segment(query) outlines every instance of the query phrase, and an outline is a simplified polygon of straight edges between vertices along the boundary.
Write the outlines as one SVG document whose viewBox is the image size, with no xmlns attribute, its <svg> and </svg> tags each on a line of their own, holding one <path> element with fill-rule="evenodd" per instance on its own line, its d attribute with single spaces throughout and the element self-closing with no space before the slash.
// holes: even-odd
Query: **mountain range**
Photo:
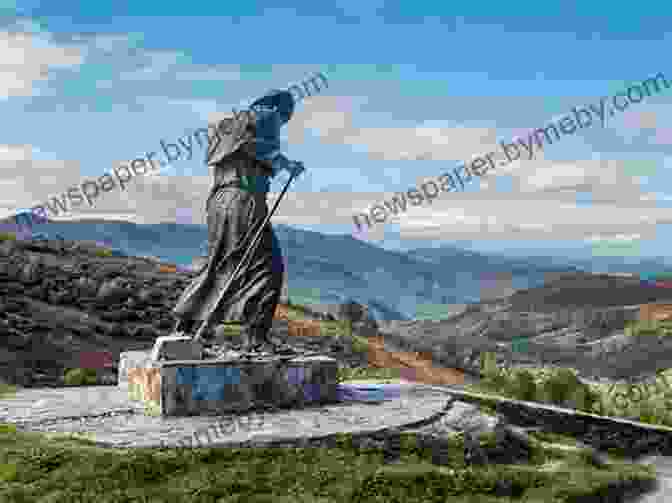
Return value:
<svg viewBox="0 0 672 503">
<path fill-rule="evenodd" d="M 274 226 L 286 260 L 286 280 L 289 297 L 295 302 L 309 304 L 340 303 L 351 299 L 369 306 L 373 316 L 380 320 L 443 319 L 461 311 L 465 304 L 506 296 L 518 290 L 541 286 L 551 277 L 575 271 L 627 272 L 637 274 L 672 272 L 663 260 L 644 260 L 634 264 L 628 264 L 613 257 L 599 257 L 593 260 L 575 260 L 550 257 L 513 258 L 504 255 L 484 254 L 447 245 L 402 251 L 393 251 L 355 239 L 348 235 L 329 235 L 280 224 Z M 208 227 L 199 225 L 167 223 L 155 224 L 137 224 L 123 221 L 88 220 L 35 224 L 31 233 L 53 238 L 62 237 L 67 240 L 97 242 L 132 256 L 151 256 L 163 262 L 187 266 L 204 253 Z"/>
</svg>

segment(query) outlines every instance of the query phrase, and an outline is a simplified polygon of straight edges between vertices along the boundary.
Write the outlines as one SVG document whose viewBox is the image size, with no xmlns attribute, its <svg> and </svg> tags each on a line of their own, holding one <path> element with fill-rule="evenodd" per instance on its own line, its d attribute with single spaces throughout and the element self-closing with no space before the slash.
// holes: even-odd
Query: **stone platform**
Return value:
<svg viewBox="0 0 672 503">
<path fill-rule="evenodd" d="M 292 443 L 303 445 L 306 440 L 317 440 L 336 434 L 368 435 L 436 420 L 450 401 L 449 390 L 438 390 L 410 384 L 400 386 L 400 396 L 376 403 L 346 402 L 328 405 L 272 411 L 252 411 L 240 414 L 231 413 L 214 416 L 210 415 L 173 417 L 151 416 L 144 413 L 140 402 L 130 400 L 127 391 L 116 386 L 98 386 L 65 388 L 21 389 L 13 396 L 0 397 L 0 422 L 15 424 L 20 430 L 44 433 L 57 436 L 70 435 L 88 439 L 103 447 L 121 448 L 174 447 L 224 447 L 235 448 Z"/>
<path fill-rule="evenodd" d="M 299 357 L 290 360 L 271 356 L 267 358 L 219 360 L 176 360 L 156 361 L 150 351 L 144 352 L 136 351 L 121 354 L 119 370 L 119 387 L 129 393 L 129 399 L 141 402 L 150 415 L 174 416 L 215 415 L 263 409 L 292 407 L 299 408 L 311 404 L 337 403 L 337 360 L 323 356 Z"/>
</svg>

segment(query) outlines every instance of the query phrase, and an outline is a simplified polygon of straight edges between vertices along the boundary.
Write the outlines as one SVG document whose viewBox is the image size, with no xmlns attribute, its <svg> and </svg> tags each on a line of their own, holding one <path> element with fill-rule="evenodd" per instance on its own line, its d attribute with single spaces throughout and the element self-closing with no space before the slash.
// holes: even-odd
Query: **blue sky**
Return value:
<svg viewBox="0 0 672 503">
<path fill-rule="evenodd" d="M 2 140 L 0 146 L 0 187 L 3 215 L 38 204 L 160 146 L 160 141 L 172 142 L 274 88 L 285 88 L 321 71 L 328 79 L 330 87 L 300 103 L 283 139 L 286 156 L 304 161 L 308 171 L 294 184 L 273 221 L 328 233 L 353 233 L 352 214 L 438 176 L 474 156 L 495 150 L 499 143 L 542 126 L 578 107 L 598 102 L 662 71 L 672 82 L 672 67 L 666 68 L 666 48 L 670 47 L 669 12 L 672 6 L 620 7 L 612 3 L 544 2 L 459 5 L 422 2 L 246 3 L 62 2 L 5 2 L 0 24 Z M 531 161 L 517 162 L 471 182 L 463 193 L 447 193 L 357 237 L 395 248 L 449 243 L 481 250 L 511 253 L 567 254 L 589 249 L 602 254 L 617 249 L 655 257 L 670 246 L 668 235 L 672 141 L 672 87 L 610 118 L 605 126 L 592 126 L 543 149 Z M 152 223 L 162 221 L 204 223 L 202 210 L 211 180 L 200 148 L 194 148 L 194 159 L 177 161 L 154 176 L 134 179 L 125 191 L 114 190 L 68 213 L 74 217 L 94 216 Z M 274 192 L 281 189 L 283 179 L 274 182 Z"/>
</svg>

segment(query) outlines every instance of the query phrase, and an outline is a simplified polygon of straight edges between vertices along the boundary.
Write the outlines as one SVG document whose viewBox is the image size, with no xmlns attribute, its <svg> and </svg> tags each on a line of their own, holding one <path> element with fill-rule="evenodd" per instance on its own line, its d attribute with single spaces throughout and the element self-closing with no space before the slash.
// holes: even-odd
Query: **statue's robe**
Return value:
<svg viewBox="0 0 672 503">
<path fill-rule="evenodd" d="M 218 122 L 212 130 L 218 132 L 211 138 L 206 161 L 214 170 L 214 183 L 206 204 L 208 232 L 208 258 L 198 275 L 183 293 L 173 311 L 174 315 L 182 320 L 205 321 L 211 309 L 215 308 L 218 297 L 255 235 L 258 227 L 268 214 L 266 199 L 273 173 L 267 147 L 275 141 L 270 134 L 271 143 L 259 141 L 259 132 L 268 131 L 268 123 L 263 123 L 264 118 L 272 124 L 277 118 L 245 111 Z M 269 222 L 264 229 L 261 241 L 248 266 L 242 268 L 243 275 L 229 287 L 226 295 L 209 320 L 209 326 L 226 322 L 239 322 L 248 326 L 252 337 L 263 338 L 270 329 L 283 284 L 284 267 L 280 246 Z M 278 122 L 277 130 L 279 147 L 279 128 L 282 124 Z"/>
</svg>

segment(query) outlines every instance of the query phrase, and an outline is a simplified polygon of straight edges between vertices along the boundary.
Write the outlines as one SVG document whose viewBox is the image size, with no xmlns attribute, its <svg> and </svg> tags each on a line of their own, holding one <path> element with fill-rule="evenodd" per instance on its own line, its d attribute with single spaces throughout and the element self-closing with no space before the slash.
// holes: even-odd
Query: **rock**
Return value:
<svg viewBox="0 0 672 503">
<path fill-rule="evenodd" d="M 482 465 L 487 464 L 489 460 L 486 451 L 479 445 L 479 439 L 470 433 L 466 432 L 464 436 L 464 459 L 466 464 L 475 465 Z"/>
<path fill-rule="evenodd" d="M 11 313 L 16 313 L 22 311 L 23 307 L 20 303 L 12 301 L 8 301 L 3 304 L 0 304 L 0 312 Z"/>
<path fill-rule="evenodd" d="M 98 283 L 95 279 L 88 277 L 82 277 L 77 280 L 76 284 L 77 292 L 80 297 L 94 297 L 98 294 L 100 285 Z"/>
<path fill-rule="evenodd" d="M 162 330 L 169 330 L 173 328 L 174 322 L 173 320 L 166 318 L 161 318 L 161 319 L 153 321 L 152 324 L 155 328 L 155 329 Z"/>
<path fill-rule="evenodd" d="M 16 250 L 17 248 L 16 243 L 10 240 L 7 240 L 5 241 L 0 242 L 0 256 L 6 257 L 10 257 Z"/>
<path fill-rule="evenodd" d="M 58 291 L 56 292 L 52 292 L 48 294 L 48 300 L 50 304 L 59 305 L 66 305 L 71 304 L 74 299 L 72 295 L 65 291 Z"/>
<path fill-rule="evenodd" d="M 124 329 L 123 325 L 118 323 L 114 323 L 110 324 L 108 329 L 106 330 L 105 335 L 109 337 L 122 337 L 126 335 L 126 331 Z"/>
<path fill-rule="evenodd" d="M 354 322 L 352 326 L 353 334 L 362 337 L 375 337 L 379 335 L 378 328 L 374 321 L 368 320 L 366 321 Z"/>
<path fill-rule="evenodd" d="M 139 302 L 147 304 L 161 304 L 162 299 L 164 295 L 159 291 L 154 289 L 146 288 L 142 288 L 138 293 L 136 297 Z"/>
<path fill-rule="evenodd" d="M 368 309 L 367 307 L 352 300 L 339 305 L 339 318 L 342 320 L 350 321 L 354 323 L 365 321 L 368 319 Z"/>
<path fill-rule="evenodd" d="M 97 294 L 97 300 L 101 302 L 112 303 L 117 303 L 125 301 L 131 294 L 131 291 L 126 284 L 126 282 L 118 278 L 109 281 L 105 281 L 100 287 Z"/>
<path fill-rule="evenodd" d="M 138 319 L 138 315 L 136 312 L 129 309 L 121 308 L 123 309 L 115 309 L 101 314 L 100 316 L 103 320 L 108 321 L 124 322 L 135 321 Z"/>
</svg>

